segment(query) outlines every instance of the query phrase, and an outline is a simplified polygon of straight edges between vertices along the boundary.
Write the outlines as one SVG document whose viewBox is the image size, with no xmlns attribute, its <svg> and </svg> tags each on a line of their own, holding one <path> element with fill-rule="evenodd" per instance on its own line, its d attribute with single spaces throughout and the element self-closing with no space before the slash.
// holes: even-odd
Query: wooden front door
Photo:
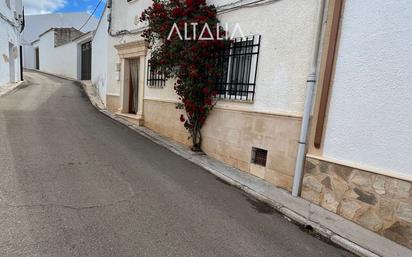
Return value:
<svg viewBox="0 0 412 257">
<path fill-rule="evenodd" d="M 91 76 L 92 58 L 92 46 L 91 42 L 87 42 L 87 43 L 82 44 L 81 49 L 81 80 L 91 80 Z"/>
</svg>

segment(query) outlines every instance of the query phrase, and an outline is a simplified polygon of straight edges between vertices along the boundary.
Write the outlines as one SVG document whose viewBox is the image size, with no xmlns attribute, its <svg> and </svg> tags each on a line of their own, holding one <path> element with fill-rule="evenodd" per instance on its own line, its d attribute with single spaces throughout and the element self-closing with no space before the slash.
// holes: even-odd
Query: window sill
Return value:
<svg viewBox="0 0 412 257">
<path fill-rule="evenodd" d="M 219 102 L 226 103 L 232 103 L 249 104 L 254 104 L 254 100 L 248 100 L 232 99 L 225 99 L 217 98 L 215 99 Z"/>
</svg>

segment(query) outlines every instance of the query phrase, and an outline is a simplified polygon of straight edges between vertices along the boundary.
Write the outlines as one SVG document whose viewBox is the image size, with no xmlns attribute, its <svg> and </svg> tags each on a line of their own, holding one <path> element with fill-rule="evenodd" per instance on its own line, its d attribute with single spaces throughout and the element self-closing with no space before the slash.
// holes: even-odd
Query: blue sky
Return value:
<svg viewBox="0 0 412 257">
<path fill-rule="evenodd" d="M 92 12 L 100 0 L 22 0 L 27 14 L 38 14 L 58 12 L 80 12 L 84 11 L 88 12 Z M 104 7 L 106 0 L 103 0 L 97 11 L 95 15 L 98 17 L 100 17 Z"/>
</svg>

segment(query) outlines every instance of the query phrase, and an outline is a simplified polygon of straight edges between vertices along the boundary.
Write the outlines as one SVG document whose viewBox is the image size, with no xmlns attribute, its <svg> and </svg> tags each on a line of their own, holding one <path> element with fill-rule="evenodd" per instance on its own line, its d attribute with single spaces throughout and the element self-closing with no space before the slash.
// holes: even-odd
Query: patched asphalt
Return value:
<svg viewBox="0 0 412 257">
<path fill-rule="evenodd" d="M 27 86 L 0 98 L 0 257 L 76 257 L 103 257 L 107 256 L 130 257 L 153 256 L 210 256 L 229 257 L 234 256 L 317 257 L 354 256 L 349 253 L 302 231 L 299 227 L 289 222 L 270 207 L 248 196 L 241 191 L 221 182 L 206 171 L 145 138 L 100 113 L 91 105 L 79 86 L 72 82 L 28 71 L 26 75 Z"/>
</svg>

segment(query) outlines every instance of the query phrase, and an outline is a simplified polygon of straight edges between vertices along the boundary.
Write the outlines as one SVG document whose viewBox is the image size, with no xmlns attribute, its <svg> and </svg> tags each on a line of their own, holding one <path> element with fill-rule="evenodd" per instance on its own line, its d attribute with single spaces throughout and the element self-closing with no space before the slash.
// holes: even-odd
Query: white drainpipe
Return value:
<svg viewBox="0 0 412 257">
<path fill-rule="evenodd" d="M 323 26 L 324 15 L 325 7 L 325 0 L 321 0 L 321 7 L 320 5 L 318 24 L 315 40 L 315 45 L 313 59 L 310 73 L 308 76 L 305 102 L 302 120 L 302 122 L 297 155 L 294 179 L 292 190 L 292 194 L 295 198 L 299 196 L 303 177 L 303 173 L 306 153 L 306 147 L 308 134 L 311 115 L 313 103 L 314 93 L 315 86 L 316 86 L 318 62 L 320 49 L 320 45 Z"/>
</svg>

